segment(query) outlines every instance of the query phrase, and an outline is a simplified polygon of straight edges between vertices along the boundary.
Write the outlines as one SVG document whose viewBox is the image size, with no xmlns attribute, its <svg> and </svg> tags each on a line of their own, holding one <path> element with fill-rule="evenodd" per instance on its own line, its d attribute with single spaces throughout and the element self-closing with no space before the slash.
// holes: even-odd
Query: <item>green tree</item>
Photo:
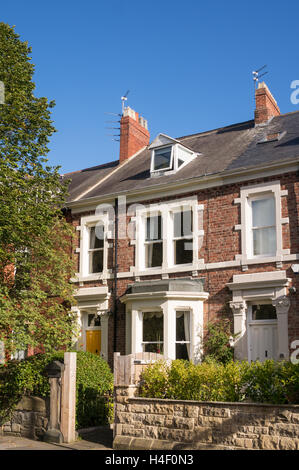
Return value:
<svg viewBox="0 0 299 470">
<path fill-rule="evenodd" d="M 4 342 L 6 351 L 11 352 L 41 345 L 48 351 L 55 350 L 69 344 L 75 332 L 76 320 L 70 308 L 73 302 L 73 288 L 69 280 L 73 274 L 73 265 L 71 254 L 71 230 L 61 211 L 66 194 L 66 186 L 61 181 L 58 168 L 47 165 L 48 142 L 55 130 L 51 117 L 51 109 L 55 103 L 44 97 L 38 98 L 34 96 L 35 85 L 33 81 L 34 67 L 30 57 L 31 49 L 26 42 L 22 42 L 12 26 L 0 22 L 0 81 L 4 84 L 5 94 L 5 103 L 0 105 L 0 340 Z"/>
</svg>

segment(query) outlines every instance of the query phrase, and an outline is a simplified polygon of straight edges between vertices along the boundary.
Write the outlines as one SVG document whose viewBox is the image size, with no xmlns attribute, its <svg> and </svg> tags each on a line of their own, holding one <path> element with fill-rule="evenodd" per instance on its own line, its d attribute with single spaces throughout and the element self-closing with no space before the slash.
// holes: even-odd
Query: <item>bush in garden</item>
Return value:
<svg viewBox="0 0 299 470">
<path fill-rule="evenodd" d="M 113 375 L 107 362 L 98 355 L 87 352 L 77 352 L 77 359 L 78 364 L 77 369 L 77 389 L 76 412 L 77 428 L 108 424 L 111 420 L 113 415 Z"/>
<path fill-rule="evenodd" d="M 231 333 L 231 325 L 230 321 L 226 319 L 223 319 L 215 323 L 208 323 L 207 328 L 207 332 L 205 337 L 204 348 L 204 360 L 214 360 L 221 363 L 225 364 L 230 361 L 234 359 L 234 353 L 233 349 L 230 345 L 230 338 L 236 336 Z"/>
<path fill-rule="evenodd" d="M 77 352 L 76 391 L 76 424 L 77 428 L 105 424 L 111 419 L 112 413 L 112 407 L 113 375 L 107 362 L 97 355 L 87 352 Z M 11 361 L 4 365 L 0 366 L 0 423 L 8 419 L 9 416 L 23 395 L 31 395 L 45 398 L 49 396 L 50 392 L 49 380 L 45 373 L 45 366 L 57 359 L 63 363 L 64 357 L 64 352 L 56 352 L 58 353 L 38 354 L 30 357 L 22 361 Z"/>
<path fill-rule="evenodd" d="M 244 392 L 247 398 L 255 402 L 259 402 L 276 404 L 299 403 L 299 364 L 296 365 L 289 362 L 276 362 L 272 360 L 268 360 L 262 363 L 257 361 L 252 363 L 245 373 L 243 378 L 244 384 Z"/>
<path fill-rule="evenodd" d="M 263 363 L 255 362 L 250 364 L 246 361 L 240 362 L 231 361 L 224 364 L 211 360 L 196 365 L 189 361 L 175 360 L 170 364 L 160 361 L 149 366 L 142 374 L 142 385 L 140 389 L 140 396 L 146 397 L 204 401 L 240 402 L 245 400 L 254 402 L 278 404 L 291 403 L 299 403 L 299 364 L 295 365 L 289 362 L 277 362 L 270 360 Z"/>
<path fill-rule="evenodd" d="M 169 364 L 165 361 L 161 360 L 156 362 L 155 362 L 145 369 L 141 375 L 140 379 L 140 394 L 144 397 L 165 398 L 167 393 L 168 385 L 168 374 Z"/>
</svg>

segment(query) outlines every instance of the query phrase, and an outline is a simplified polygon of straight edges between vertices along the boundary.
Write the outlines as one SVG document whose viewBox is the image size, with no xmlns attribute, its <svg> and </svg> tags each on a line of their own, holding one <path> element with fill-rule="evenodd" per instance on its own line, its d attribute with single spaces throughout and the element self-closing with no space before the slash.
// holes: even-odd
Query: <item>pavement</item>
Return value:
<svg viewBox="0 0 299 470">
<path fill-rule="evenodd" d="M 74 450 L 78 451 L 91 450 L 112 450 L 113 432 L 109 426 L 99 426 L 101 427 L 96 427 L 78 430 L 79 437 L 76 442 L 69 444 L 64 443 L 60 444 L 48 443 L 21 437 L 11 436 L 0 436 L 0 450 L 7 450 L 11 451 L 22 450 L 48 450 L 46 451 L 55 450 Z"/>
</svg>

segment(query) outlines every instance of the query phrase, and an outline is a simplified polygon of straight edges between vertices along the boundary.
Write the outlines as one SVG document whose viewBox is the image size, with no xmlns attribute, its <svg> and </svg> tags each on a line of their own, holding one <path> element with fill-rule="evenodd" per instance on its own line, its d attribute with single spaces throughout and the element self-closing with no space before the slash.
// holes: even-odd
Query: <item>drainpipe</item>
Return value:
<svg viewBox="0 0 299 470">
<path fill-rule="evenodd" d="M 118 246 L 118 200 L 116 197 L 115 202 L 115 222 L 114 227 L 115 231 L 114 238 L 114 343 L 113 352 L 116 352 L 117 342 L 117 285 L 118 263 L 118 250 L 117 252 Z"/>
</svg>

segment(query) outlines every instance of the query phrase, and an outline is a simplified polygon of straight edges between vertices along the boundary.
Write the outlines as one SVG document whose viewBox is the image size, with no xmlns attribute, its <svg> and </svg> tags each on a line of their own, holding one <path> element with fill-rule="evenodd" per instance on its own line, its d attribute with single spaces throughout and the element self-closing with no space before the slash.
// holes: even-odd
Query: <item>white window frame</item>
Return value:
<svg viewBox="0 0 299 470">
<path fill-rule="evenodd" d="M 169 142 L 164 145 L 159 146 L 152 149 L 151 162 L 151 173 L 153 176 L 160 175 L 165 173 L 170 174 L 175 173 L 180 170 L 186 165 L 192 161 L 198 154 L 188 149 L 184 146 L 177 143 L 173 143 Z M 161 149 L 171 147 L 171 155 L 170 166 L 166 168 L 160 169 L 155 169 L 155 151 Z M 186 157 L 185 161 L 178 167 L 178 159 L 180 155 L 181 151 Z"/>
<path fill-rule="evenodd" d="M 163 252 L 163 218 L 162 213 L 156 212 L 152 212 L 150 213 L 145 215 L 143 219 L 142 218 L 142 222 L 144 225 L 144 269 L 152 269 L 152 267 L 147 267 L 146 264 L 146 253 L 147 247 L 154 244 L 155 243 L 162 243 L 162 254 Z M 146 238 L 147 228 L 147 219 L 150 217 L 158 217 L 161 216 L 161 230 L 162 238 L 160 239 L 147 240 Z M 162 268 L 163 261 L 163 257 L 161 266 Z M 156 267 L 154 268 L 158 268 L 160 267 Z"/>
<path fill-rule="evenodd" d="M 81 217 L 80 236 L 80 247 L 77 251 L 80 253 L 79 262 L 80 264 L 79 269 L 79 273 L 77 273 L 77 277 L 80 282 L 91 280 L 95 280 L 106 279 L 108 275 L 108 219 L 108 215 L 104 215 L 100 217 L 96 215 Z M 89 273 L 89 257 L 90 249 L 89 245 L 90 235 L 90 228 L 96 226 L 97 224 L 101 224 L 104 226 L 103 255 L 103 268 L 102 272 L 98 273 Z"/>
<path fill-rule="evenodd" d="M 175 146 L 171 144 L 167 144 L 162 146 L 161 146 L 152 150 L 151 169 L 151 173 L 157 173 L 173 170 L 174 162 L 174 160 Z M 167 167 L 159 169 L 155 169 L 155 152 L 160 150 L 168 148 L 169 146 L 171 150 L 170 163 L 171 164 Z"/>
<path fill-rule="evenodd" d="M 143 312 L 163 312 L 163 327 L 164 331 L 163 346 L 163 353 L 166 358 L 175 359 L 176 342 L 176 311 L 189 311 L 190 341 L 190 359 L 196 363 L 202 359 L 203 345 L 203 333 L 204 301 L 210 296 L 205 292 L 180 292 L 173 291 L 167 292 L 140 293 L 127 294 L 121 298 L 121 302 L 126 304 L 126 354 L 132 354 L 142 352 L 143 332 Z"/>
<path fill-rule="evenodd" d="M 103 247 L 101 248 L 90 248 L 91 233 L 91 229 L 97 227 L 92 225 L 88 227 L 89 234 L 88 235 L 89 239 L 88 256 L 88 275 L 97 274 L 102 273 L 104 268 L 104 238 L 103 241 Z M 103 267 L 102 271 L 98 272 L 90 272 L 90 268 L 92 264 L 91 259 L 92 255 L 96 252 L 100 252 L 99 251 L 103 252 Z M 95 235 L 96 237 L 96 234 Z"/>
<path fill-rule="evenodd" d="M 277 267 L 280 267 L 280 264 L 283 260 L 283 256 L 290 254 L 290 249 L 283 249 L 282 230 L 282 225 L 289 223 L 289 218 L 282 218 L 281 197 L 288 194 L 287 190 L 281 190 L 280 180 L 267 183 L 263 183 L 244 187 L 240 189 L 240 197 L 234 200 L 234 204 L 240 204 L 241 208 L 241 224 L 235 226 L 235 230 L 241 230 L 241 254 L 237 254 L 235 257 L 236 260 L 240 260 L 243 270 L 247 269 L 249 264 L 265 262 L 277 262 Z M 251 205 L 250 200 L 259 199 L 269 196 L 274 197 L 275 203 L 276 246 L 275 254 L 265 255 L 253 255 L 252 242 L 252 218 Z"/>
<path fill-rule="evenodd" d="M 198 238 L 203 236 L 204 231 L 198 229 L 199 224 L 198 222 L 199 216 L 198 211 L 203 210 L 203 205 L 198 205 L 197 196 L 191 196 L 190 198 L 153 204 L 146 207 L 140 206 L 136 207 L 136 217 L 134 217 L 136 224 L 136 239 L 134 243 L 136 247 L 135 252 L 135 266 L 131 267 L 131 271 L 136 276 L 148 274 L 156 274 L 176 272 L 196 271 L 202 266 L 203 260 L 198 260 L 198 253 L 199 245 Z M 173 212 L 180 210 L 192 210 L 193 224 L 193 262 L 184 264 L 174 265 L 173 220 Z M 150 215 L 156 215 L 161 213 L 162 219 L 163 255 L 162 267 L 146 268 L 145 261 L 145 240 L 146 218 Z"/>
<path fill-rule="evenodd" d="M 189 331 L 190 337 L 189 341 L 185 340 L 186 341 L 177 341 L 177 332 L 176 323 L 177 317 L 175 317 L 175 334 L 174 338 L 175 344 L 175 356 L 177 360 L 176 353 L 176 345 L 179 344 L 184 344 L 189 345 L 189 349 L 190 353 L 189 356 L 189 360 L 191 360 L 192 350 L 191 351 L 193 339 L 192 328 L 192 310 L 189 308 L 185 309 L 177 308 L 175 310 L 175 315 L 177 315 L 177 313 L 182 312 L 183 314 L 188 313 L 189 315 Z"/>
<path fill-rule="evenodd" d="M 163 311 L 162 311 L 158 309 L 155 309 L 151 311 L 147 310 L 143 310 L 141 313 L 142 318 L 141 325 L 141 330 L 142 328 L 141 335 L 141 348 L 144 353 L 146 351 L 144 351 L 146 343 L 147 344 L 162 344 L 164 350 L 164 330 L 165 328 L 164 315 Z M 163 336 L 160 340 L 160 341 L 153 342 L 155 341 L 149 342 L 143 340 L 144 326 L 144 314 L 148 314 L 146 313 L 155 313 L 161 315 L 163 322 Z"/>
<path fill-rule="evenodd" d="M 250 258 L 262 258 L 266 256 L 275 256 L 277 252 L 273 253 L 269 252 L 270 253 L 264 253 L 257 255 L 253 254 L 254 248 L 254 240 L 253 231 L 256 230 L 263 228 L 274 228 L 275 230 L 276 248 L 277 246 L 277 232 L 278 228 L 276 224 L 276 201 L 272 194 L 273 193 L 266 193 L 268 194 L 254 196 L 248 198 L 249 209 L 250 213 L 249 218 L 250 216 L 250 241 L 248 249 L 248 253 Z M 273 225 L 268 227 L 253 227 L 253 222 L 252 224 L 253 217 L 252 206 L 252 202 L 257 201 L 263 200 L 267 200 L 270 199 L 274 199 L 275 209 L 275 221 Z"/>
<path fill-rule="evenodd" d="M 192 234 L 193 235 L 184 235 L 176 237 L 175 238 L 174 231 L 174 214 L 179 213 L 191 211 L 192 213 L 192 227 L 194 223 L 194 215 L 193 213 L 194 211 L 192 207 L 188 205 L 187 206 L 185 205 L 186 206 L 176 207 L 171 210 L 171 226 L 172 240 L 172 244 L 170 248 L 171 254 L 170 253 L 171 265 L 174 266 L 182 266 L 186 265 L 187 266 L 191 264 L 192 266 L 195 254 L 192 247 L 193 254 L 192 252 L 192 262 L 190 263 L 175 263 L 175 249 L 176 241 L 183 240 L 188 240 L 192 241 L 192 245 L 194 241 L 194 228 Z"/>
</svg>

